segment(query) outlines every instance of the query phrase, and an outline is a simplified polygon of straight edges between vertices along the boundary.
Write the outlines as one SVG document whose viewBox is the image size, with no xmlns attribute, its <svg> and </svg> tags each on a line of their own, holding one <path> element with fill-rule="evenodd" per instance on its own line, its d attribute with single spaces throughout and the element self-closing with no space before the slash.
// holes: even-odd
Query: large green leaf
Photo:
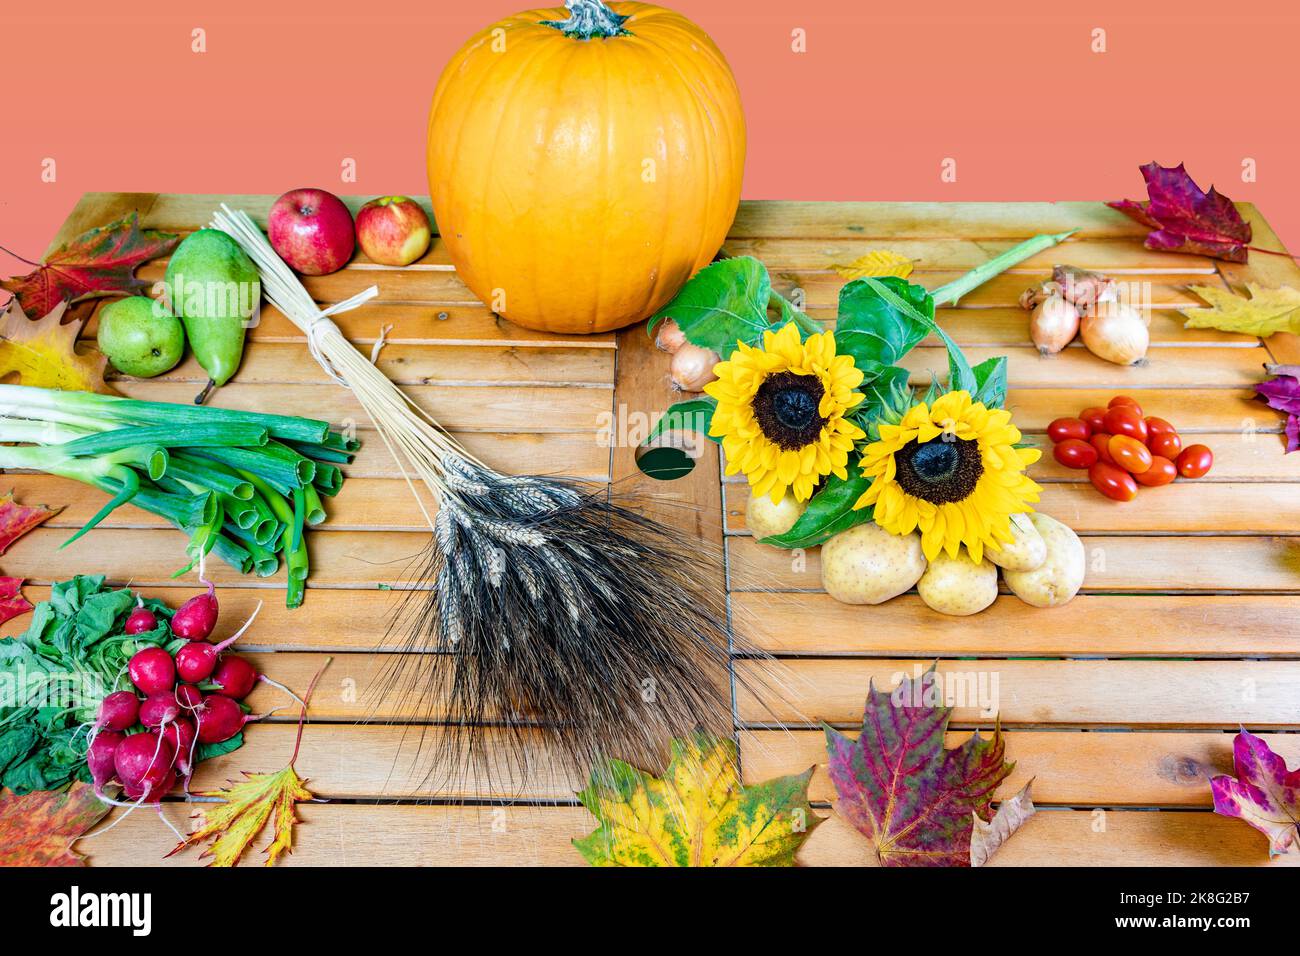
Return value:
<svg viewBox="0 0 1300 956">
<path fill-rule="evenodd" d="M 855 463 L 850 463 L 848 480 L 842 480 L 833 475 L 829 476 L 822 490 L 813 497 L 804 513 L 788 531 L 782 534 L 761 539 L 762 543 L 788 549 L 813 547 L 821 544 L 834 535 L 872 519 L 874 510 L 869 507 L 854 511 L 852 506 L 871 484 L 871 480 L 858 473 Z"/>
<path fill-rule="evenodd" d="M 984 361 L 972 369 L 976 388 L 972 395 L 972 401 L 983 403 L 987 408 L 1000 408 L 1005 403 L 1007 387 L 1007 357 L 997 356 Z"/>
<path fill-rule="evenodd" d="M 716 408 L 716 400 L 707 395 L 675 403 L 667 409 L 641 444 L 645 446 L 667 431 L 697 431 L 716 443 L 721 439 L 708 435 L 713 413 Z"/>
<path fill-rule="evenodd" d="M 896 277 L 877 278 L 865 277 L 848 283 L 841 289 L 835 337 L 837 354 L 850 354 L 864 375 L 864 384 L 872 381 L 890 366 L 894 366 L 933 330 L 934 305 L 929 293 L 922 287 Z"/>
<path fill-rule="evenodd" d="M 892 364 L 931 331 L 940 338 L 948 349 L 949 365 L 949 390 L 966 390 L 973 394 L 977 389 L 974 373 L 960 348 L 935 320 L 934 299 L 923 288 L 895 278 L 878 279 L 864 276 L 849 285 L 861 283 L 887 304 L 900 318 L 909 321 L 904 333 L 909 340 L 919 325 L 926 331 L 888 364 Z M 837 350 L 839 339 L 839 330 L 837 325 Z M 843 312 L 843 291 L 840 305 Z M 899 289 L 900 283 L 907 288 Z"/>
<path fill-rule="evenodd" d="M 771 327 L 767 313 L 771 292 L 770 278 L 764 264 L 751 257 L 736 257 L 715 262 L 704 268 L 685 284 L 675 297 L 649 320 L 648 331 L 652 335 L 658 323 L 666 318 L 673 318 L 692 344 L 715 351 L 724 358 L 734 351 L 738 340 L 753 345 L 761 340 L 763 332 Z"/>
</svg>

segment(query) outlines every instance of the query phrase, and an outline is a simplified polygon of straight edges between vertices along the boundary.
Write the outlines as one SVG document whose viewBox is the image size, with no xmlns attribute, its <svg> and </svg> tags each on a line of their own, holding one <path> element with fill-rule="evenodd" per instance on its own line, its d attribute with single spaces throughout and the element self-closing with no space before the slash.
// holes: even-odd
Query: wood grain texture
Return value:
<svg viewBox="0 0 1300 956">
<path fill-rule="evenodd" d="M 761 258 L 779 289 L 802 289 L 814 318 L 832 321 L 842 278 L 831 268 L 871 249 L 890 248 L 916 260 L 915 280 L 932 289 L 1032 234 L 1080 230 L 941 312 L 938 319 L 976 362 L 996 353 L 1010 356 L 1009 407 L 1026 436 L 1041 445 L 1047 423 L 1125 391 L 1216 451 L 1209 478 L 1147 492 L 1130 506 L 1113 505 L 1048 456 L 1032 470 L 1045 487 L 1042 508 L 1083 531 L 1089 564 L 1086 593 L 1062 609 L 1032 610 L 1008 594 L 976 618 L 946 619 L 909 594 L 874 609 L 839 605 L 821 592 L 817 552 L 797 557 L 760 546 L 744 533 L 745 484 L 719 481 L 713 445 L 688 480 L 660 484 L 638 476 L 630 415 L 653 416 L 673 401 L 664 358 L 639 329 L 593 337 L 553 336 L 516 328 L 478 303 L 456 276 L 442 241 L 404 270 L 378 266 L 360 256 L 340 273 L 307 281 L 322 302 L 378 284 L 381 298 L 336 320 L 365 353 L 389 325 L 379 366 L 493 467 L 612 481 L 706 549 L 726 547 L 736 636 L 783 657 L 781 661 L 738 660 L 739 673 L 783 687 L 771 713 L 740 687 L 736 704 L 740 724 L 790 726 L 739 731 L 745 776 L 754 782 L 825 761 L 815 717 L 850 725 L 857 721 L 867 685 L 939 658 L 941 672 L 998 676 L 997 702 L 1016 769 L 1003 794 L 1032 777 L 1042 811 L 994 859 L 994 865 L 1243 865 L 1267 863 L 1265 840 L 1246 825 L 1209 814 L 1206 776 L 1227 769 L 1232 729 L 1299 730 L 1300 648 L 1292 622 L 1300 608 L 1300 457 L 1282 455 L 1281 417 L 1253 398 L 1266 360 L 1300 362 L 1299 338 L 1279 334 L 1267 340 L 1182 327 L 1188 283 L 1300 285 L 1300 269 L 1289 258 L 1253 253 L 1245 266 L 1145 249 L 1145 228 L 1100 203 L 858 203 L 744 202 L 723 252 Z M 364 723 L 369 717 L 419 717 L 399 694 L 383 691 L 382 630 L 427 536 L 399 471 L 349 395 L 326 381 L 307 356 L 299 330 L 271 307 L 252 330 L 241 375 L 213 397 L 218 405 L 326 418 L 367 438 L 325 530 L 311 536 L 312 579 L 304 608 L 286 611 L 279 579 L 240 578 L 214 562 L 223 610 L 218 636 L 229 634 L 264 600 L 259 620 L 240 643 L 258 668 L 300 690 L 328 652 L 336 656 L 315 698 L 299 767 L 319 794 L 344 803 L 305 806 L 290 865 L 581 863 L 568 842 L 595 824 L 571 799 L 581 781 L 552 771 L 545 751 L 529 746 L 530 780 L 523 791 L 504 748 L 492 747 L 491 777 L 448 782 L 422 763 L 441 728 Z M 21 499 L 67 504 L 64 514 L 12 547 L 0 567 L 29 576 L 28 597 L 39 601 L 51 581 L 93 570 L 178 604 L 194 587 L 167 577 L 183 560 L 183 537 L 129 506 L 68 550 L 56 547 L 103 499 L 95 491 L 47 476 L 6 475 Z M 1077 345 L 1048 360 L 1034 354 L 1017 298 L 1060 262 L 1106 271 L 1150 293 L 1152 349 L 1143 368 L 1108 366 Z M 204 225 L 222 200 L 263 222 L 274 197 L 102 193 L 83 196 L 52 245 L 136 209 L 145 226 L 186 233 Z M 241 769 L 276 770 L 292 749 L 289 710 L 250 730 L 244 749 L 203 767 L 199 784 L 209 786 Z M 87 849 L 96 865 L 161 863 L 171 834 L 137 813 Z M 799 859 L 809 865 L 871 865 L 867 842 L 837 818 L 816 830 Z M 126 395 L 188 402 L 201 377 L 191 359 L 158 381 L 117 380 Z M 933 338 L 906 359 L 916 382 L 947 363 Z M 1242 205 L 1261 248 L 1284 248 L 1257 209 Z M 1300 734 L 1274 732 L 1268 739 L 1295 765 Z M 258 711 L 284 704 L 283 694 L 261 684 L 250 700 Z M 956 726 L 991 723 L 979 708 L 963 704 Z M 833 796 L 819 768 L 811 792 L 820 803 Z M 98 305 L 88 305 L 83 340 L 95 335 Z M 141 269 L 145 279 L 161 278 L 165 261 Z M 442 805 L 466 797 L 486 797 L 484 806 Z M 179 823 L 188 808 L 172 803 L 165 811 Z M 499 806 L 513 796 L 546 805 Z M 193 852 L 164 862 L 194 866 Z M 343 197 L 354 211 L 369 197 Z"/>
<path fill-rule="evenodd" d="M 584 862 L 570 842 L 593 831 L 596 821 L 582 808 L 527 805 L 510 806 L 332 805 L 302 805 L 293 852 L 282 859 L 282 866 L 511 866 L 581 866 Z M 1292 856 L 1269 863 L 1266 838 L 1244 824 L 1206 812 L 1184 812 L 1045 810 L 1037 815 L 989 863 L 994 866 L 1295 866 L 1300 859 Z M 98 840 L 91 854 L 94 866 L 126 866 L 153 863 L 164 866 L 201 865 L 198 849 L 163 859 L 176 842 L 168 830 L 146 814 L 136 814 L 119 825 L 120 836 Z M 804 866 L 873 866 L 868 842 L 834 815 L 814 831 L 796 859 Z M 189 810 L 184 804 L 168 803 L 164 811 L 175 826 L 185 829 Z"/>
</svg>

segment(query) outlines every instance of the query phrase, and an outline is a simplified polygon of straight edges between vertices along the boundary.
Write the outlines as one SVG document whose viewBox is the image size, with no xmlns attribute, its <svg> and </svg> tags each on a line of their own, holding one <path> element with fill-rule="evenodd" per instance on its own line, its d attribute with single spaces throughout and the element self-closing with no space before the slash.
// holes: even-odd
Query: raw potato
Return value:
<svg viewBox="0 0 1300 956">
<path fill-rule="evenodd" d="M 778 503 L 774 505 L 768 495 L 757 496 L 751 495 L 746 510 L 746 525 L 756 539 L 783 534 L 791 528 L 806 509 L 806 503 L 798 503 L 793 495 L 788 494 Z"/>
<path fill-rule="evenodd" d="M 1031 571 L 1041 567 L 1047 557 L 1047 545 L 1027 514 L 1016 514 L 1011 516 L 1011 529 L 1014 541 L 1002 544 L 1001 550 L 986 548 L 985 556 L 996 565 L 1010 571 Z"/>
<path fill-rule="evenodd" d="M 968 616 L 982 611 L 994 602 L 998 593 L 997 568 L 986 559 L 976 564 L 963 550 L 955 560 L 942 553 L 932 560 L 917 584 L 918 593 L 926 605 L 940 613 L 953 616 Z"/>
<path fill-rule="evenodd" d="M 1004 570 L 1004 579 L 1011 590 L 1024 602 L 1036 607 L 1056 607 L 1069 602 L 1079 590 L 1084 580 L 1086 560 L 1085 549 L 1076 533 L 1066 525 L 1042 513 L 1035 513 L 1029 517 L 1047 546 L 1047 558 L 1041 566 L 1031 571 L 1018 571 Z"/>
<path fill-rule="evenodd" d="M 868 522 L 831 537 L 821 548 L 822 581 L 825 589 L 835 600 L 848 604 L 879 604 L 906 591 L 916 584 L 927 568 L 919 535 L 894 535 L 873 522 Z"/>
</svg>

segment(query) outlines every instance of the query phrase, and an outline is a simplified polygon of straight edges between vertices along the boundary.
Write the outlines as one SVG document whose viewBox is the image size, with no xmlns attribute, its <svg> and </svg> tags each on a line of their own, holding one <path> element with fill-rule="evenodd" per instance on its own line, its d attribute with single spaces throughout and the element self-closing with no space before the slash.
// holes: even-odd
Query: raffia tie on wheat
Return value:
<svg viewBox="0 0 1300 956">
<path fill-rule="evenodd" d="M 223 206 L 211 225 L 232 235 L 258 266 L 265 296 L 306 334 L 312 354 L 331 377 L 354 392 L 399 466 L 433 532 L 406 583 L 410 590 L 394 612 L 383 649 L 393 651 L 380 690 L 386 707 L 442 728 L 420 733 L 433 752 L 426 778 L 453 791 L 497 792 L 526 785 L 543 759 L 551 773 L 584 772 L 598 758 L 613 756 L 650 768 L 661 765 L 668 739 L 699 729 L 725 736 L 733 729 L 728 687 L 730 637 L 720 556 L 636 511 L 567 482 L 547 477 L 502 475 L 475 459 L 349 343 L 329 316 L 364 301 L 368 293 L 322 311 L 248 216 Z M 415 482 L 423 484 L 439 508 L 433 517 Z"/>
</svg>

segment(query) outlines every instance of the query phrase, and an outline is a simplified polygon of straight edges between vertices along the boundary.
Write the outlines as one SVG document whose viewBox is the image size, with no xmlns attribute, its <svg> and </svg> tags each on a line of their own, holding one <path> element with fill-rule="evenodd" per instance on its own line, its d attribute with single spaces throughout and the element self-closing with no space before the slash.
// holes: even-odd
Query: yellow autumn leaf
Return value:
<svg viewBox="0 0 1300 956">
<path fill-rule="evenodd" d="M 1265 338 L 1278 331 L 1300 333 L 1300 291 L 1287 286 L 1274 289 L 1265 289 L 1253 283 L 1246 283 L 1249 298 L 1238 295 L 1222 287 L 1202 286 L 1191 286 L 1190 290 L 1210 305 L 1210 308 L 1187 308 L 1179 310 L 1187 319 L 1185 328 L 1212 328 L 1227 332 L 1246 334 Z"/>
<path fill-rule="evenodd" d="M 274 836 L 267 848 L 266 866 L 272 866 L 280 854 L 292 850 L 292 828 L 297 821 L 296 803 L 313 799 L 291 764 L 277 773 L 261 774 L 244 772 L 245 780 L 230 783 L 229 789 L 201 792 L 202 796 L 219 798 L 222 802 L 197 811 L 198 825 L 175 850 L 214 838 L 200 857 L 210 857 L 212 866 L 233 868 L 251 843 L 270 820 Z"/>
<path fill-rule="evenodd" d="M 832 267 L 843 279 L 850 280 L 866 277 L 880 278 L 889 277 L 907 278 L 913 272 L 913 260 L 888 250 L 873 250 L 847 264 L 833 264 Z"/>
<path fill-rule="evenodd" d="M 806 794 L 812 770 L 750 786 L 740 784 L 735 743 L 698 734 L 688 739 L 672 741 L 672 759 L 664 777 L 660 779 L 613 759 L 593 769 L 591 784 L 577 796 L 601 824 L 592 834 L 572 842 L 589 863 L 598 866 L 665 867 L 793 866 L 796 852 L 820 820 L 812 811 Z"/>
<path fill-rule="evenodd" d="M 15 298 L 0 315 L 0 380 L 15 374 L 20 384 L 55 389 L 111 393 L 103 377 L 107 359 L 98 351 L 78 349 L 77 338 L 82 322 L 61 323 L 68 304 L 63 302 L 42 318 L 34 321 L 27 317 Z"/>
</svg>

